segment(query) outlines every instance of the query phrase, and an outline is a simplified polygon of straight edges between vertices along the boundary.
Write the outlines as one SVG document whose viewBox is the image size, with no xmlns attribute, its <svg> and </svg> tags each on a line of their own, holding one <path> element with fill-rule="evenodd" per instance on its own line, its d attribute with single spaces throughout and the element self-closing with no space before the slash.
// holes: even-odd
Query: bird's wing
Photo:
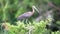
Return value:
<svg viewBox="0 0 60 34">
<path fill-rule="evenodd" d="M 21 16 L 25 17 L 29 17 L 32 16 L 32 12 L 27 12 L 21 15 Z"/>
<path fill-rule="evenodd" d="M 32 13 L 31 12 L 27 12 L 23 14 L 18 17 L 18 20 L 25 19 L 23 18 L 28 18 L 32 16 Z"/>
</svg>

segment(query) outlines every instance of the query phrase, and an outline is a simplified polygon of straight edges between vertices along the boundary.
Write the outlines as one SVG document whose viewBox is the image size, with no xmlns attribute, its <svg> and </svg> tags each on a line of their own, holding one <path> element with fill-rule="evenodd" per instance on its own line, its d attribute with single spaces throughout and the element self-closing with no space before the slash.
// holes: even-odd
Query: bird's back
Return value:
<svg viewBox="0 0 60 34">
<path fill-rule="evenodd" d="M 23 14 L 18 17 L 18 20 L 21 20 L 22 19 L 31 17 L 33 14 L 32 12 L 27 12 Z"/>
</svg>

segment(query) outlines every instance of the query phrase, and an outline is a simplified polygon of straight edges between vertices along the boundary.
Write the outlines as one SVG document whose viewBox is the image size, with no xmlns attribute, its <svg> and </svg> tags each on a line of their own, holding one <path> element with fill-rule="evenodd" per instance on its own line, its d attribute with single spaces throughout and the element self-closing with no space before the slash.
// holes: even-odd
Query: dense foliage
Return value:
<svg viewBox="0 0 60 34">
<path fill-rule="evenodd" d="M 49 33 L 54 34 L 60 34 L 60 32 L 59 31 L 55 32 L 50 31 L 52 30 L 48 30 L 44 27 L 46 27 L 46 24 L 48 24 L 48 21 L 42 21 L 44 20 L 40 21 L 40 23 L 32 22 L 34 23 L 25 24 L 19 21 L 18 23 L 17 21 L 17 25 L 12 25 L 9 23 L 2 23 L 6 25 L 7 25 L 7 29 L 2 29 L 4 28 L 1 29 L 0 34 L 51 34 Z M 1 27 L 3 27 L 2 25 Z"/>
</svg>

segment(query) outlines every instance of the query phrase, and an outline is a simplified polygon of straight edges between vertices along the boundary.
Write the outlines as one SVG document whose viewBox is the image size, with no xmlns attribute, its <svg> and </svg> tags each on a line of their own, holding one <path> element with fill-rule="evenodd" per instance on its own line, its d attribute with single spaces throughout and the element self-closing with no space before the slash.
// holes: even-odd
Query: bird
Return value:
<svg viewBox="0 0 60 34">
<path fill-rule="evenodd" d="M 25 12 L 24 14 L 18 16 L 17 20 L 27 19 L 30 18 L 34 14 L 35 10 L 39 13 L 39 10 L 35 6 L 32 6 L 32 11 Z M 34 9 L 36 9 L 34 10 Z"/>
</svg>

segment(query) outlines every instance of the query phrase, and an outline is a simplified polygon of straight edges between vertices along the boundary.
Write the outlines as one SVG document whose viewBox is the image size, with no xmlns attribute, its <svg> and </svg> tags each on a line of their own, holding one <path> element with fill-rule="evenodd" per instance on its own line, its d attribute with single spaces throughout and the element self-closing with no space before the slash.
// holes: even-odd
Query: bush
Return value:
<svg viewBox="0 0 60 34">
<path fill-rule="evenodd" d="M 34 34 L 51 34 L 49 33 L 54 34 L 59 34 L 60 32 L 59 31 L 55 32 L 51 32 L 51 31 L 46 29 L 46 24 L 48 24 L 48 21 L 42 21 L 44 20 L 40 21 L 40 23 L 32 22 L 34 23 L 24 24 L 25 23 L 18 21 L 20 22 L 16 22 L 17 25 L 12 25 L 8 23 L 4 23 L 8 26 L 5 27 L 9 26 L 8 27 L 7 29 L 3 29 L 4 32 L 2 33 L 11 34 L 29 34 L 27 33 Z"/>
</svg>

